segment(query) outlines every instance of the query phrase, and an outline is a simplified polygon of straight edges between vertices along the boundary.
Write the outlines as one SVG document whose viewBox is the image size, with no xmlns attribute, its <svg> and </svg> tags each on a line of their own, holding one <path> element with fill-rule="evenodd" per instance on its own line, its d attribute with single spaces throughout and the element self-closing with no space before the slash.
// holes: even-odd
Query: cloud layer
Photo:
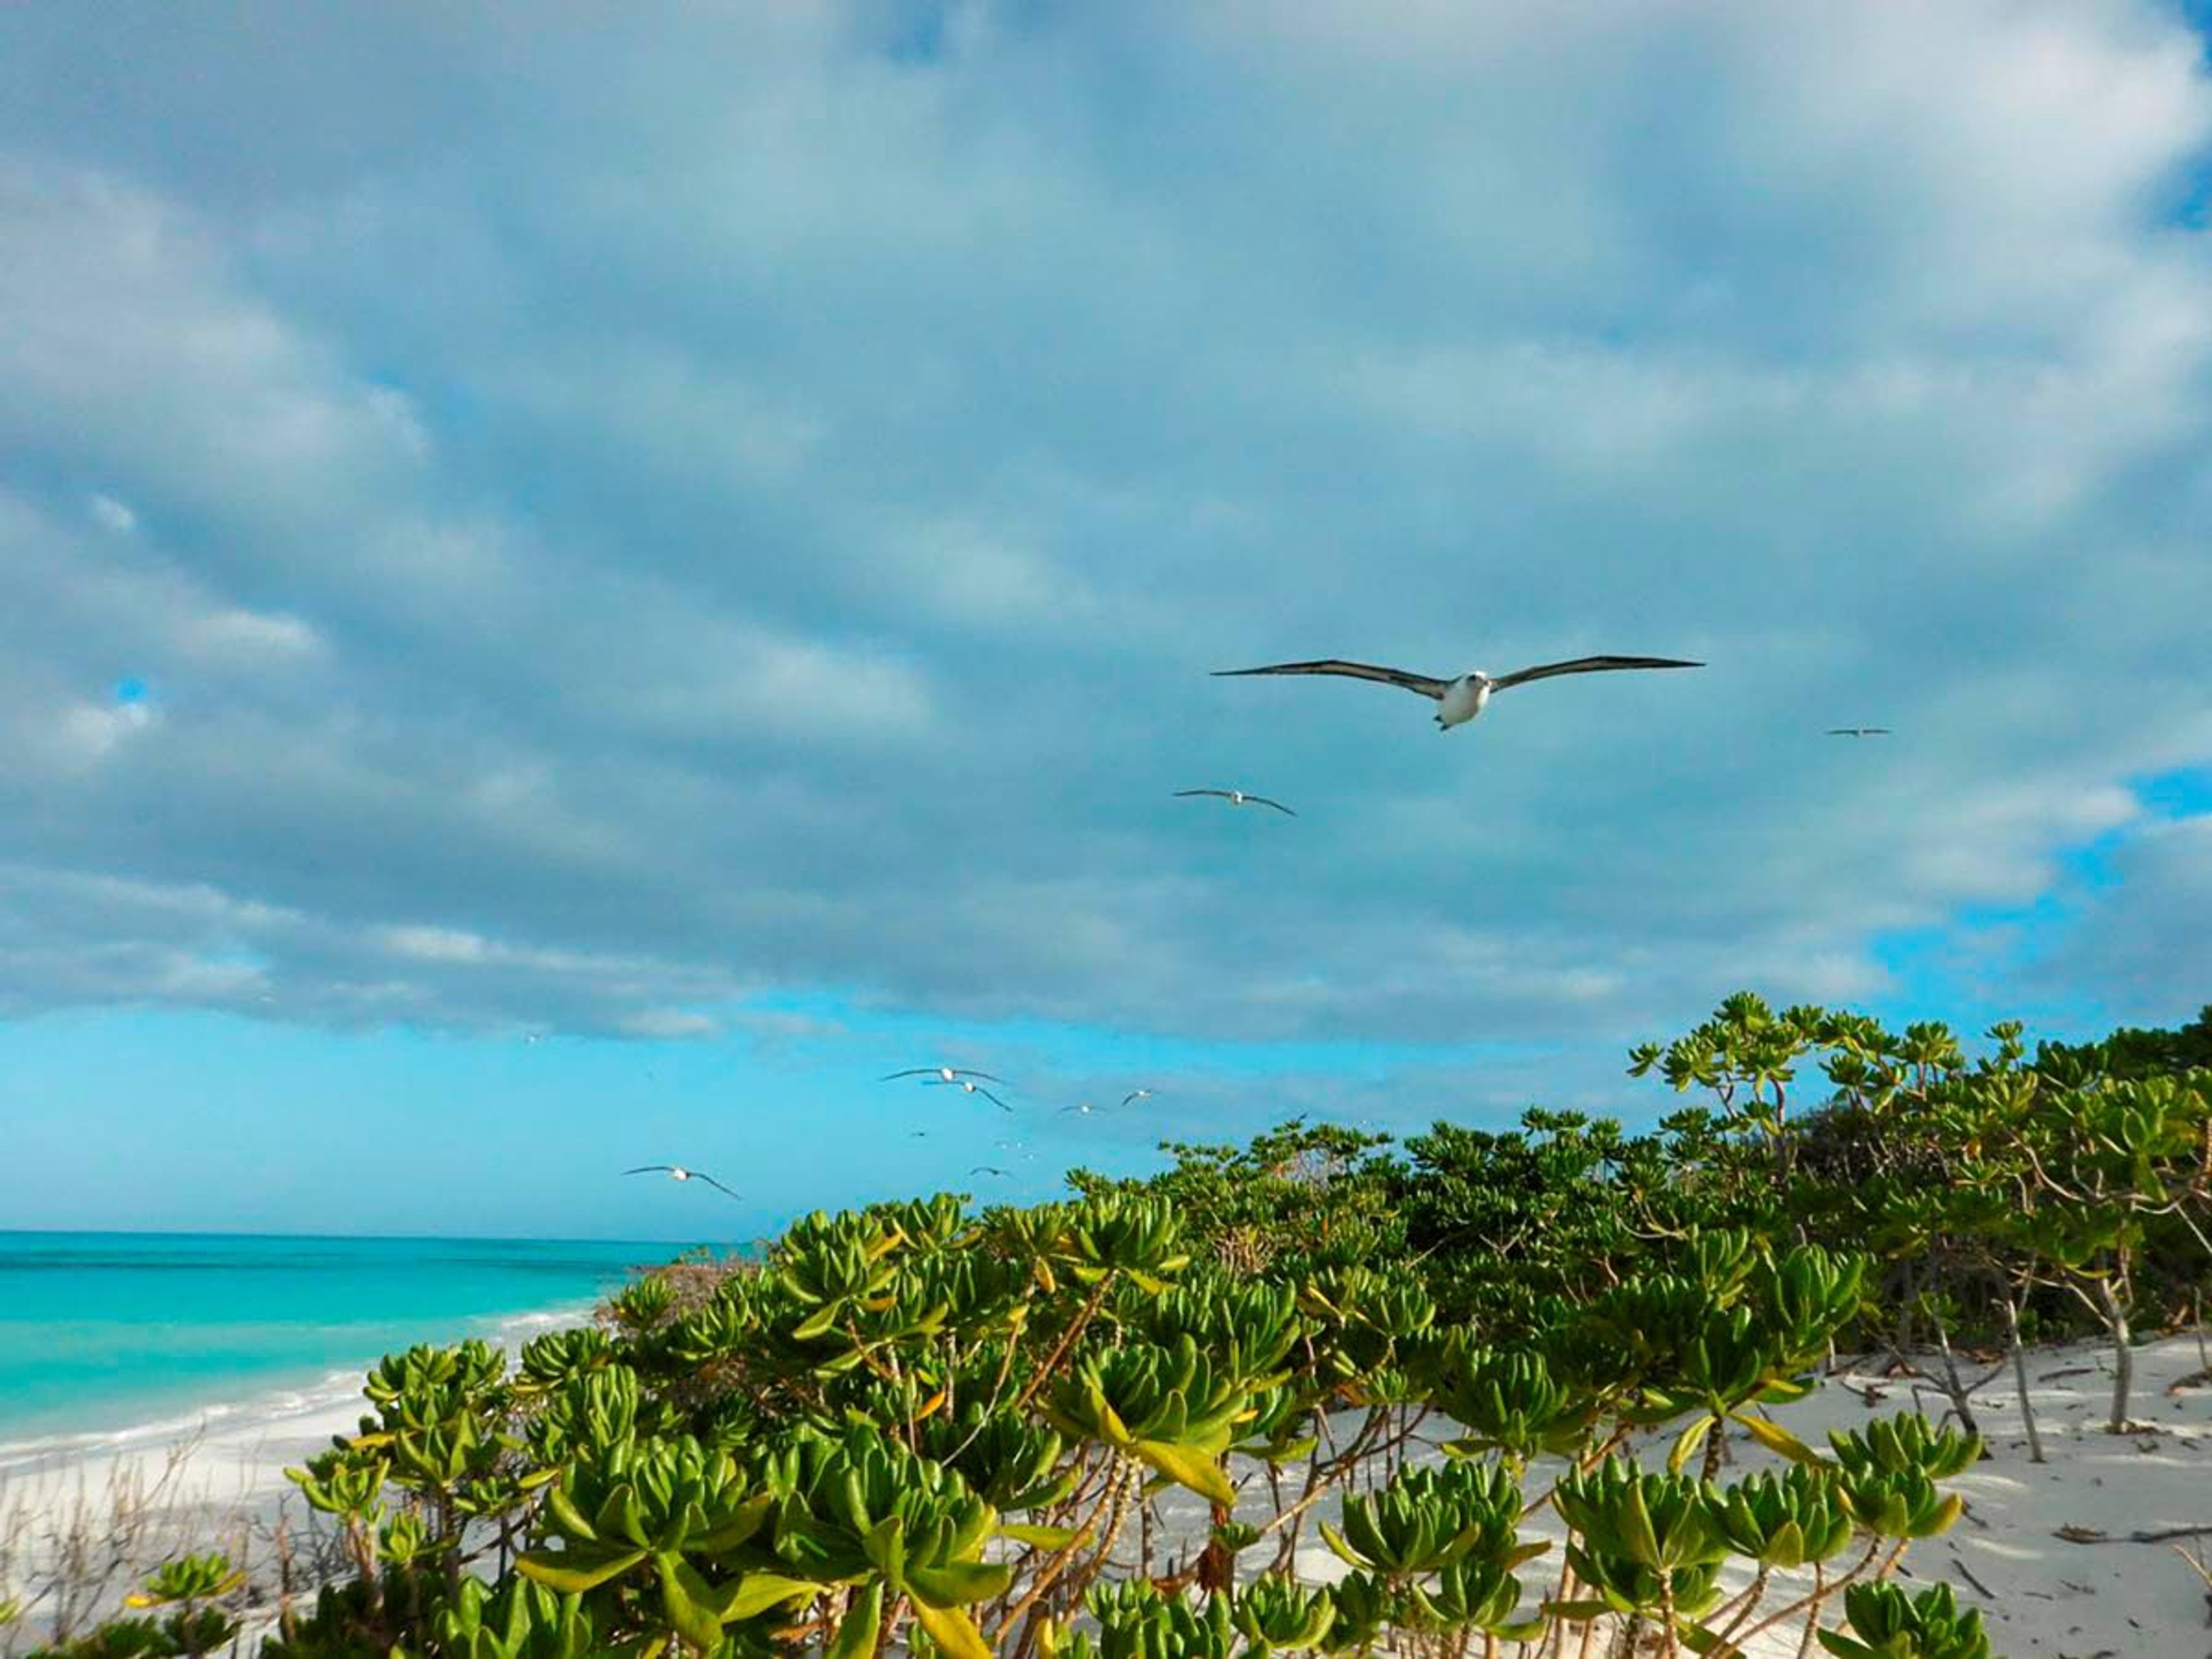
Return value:
<svg viewBox="0 0 2212 1659">
<path fill-rule="evenodd" d="M 2115 836 L 2144 911 L 2208 887 L 2202 823 L 2162 824 L 2134 781 L 2212 763 L 2212 692 L 2203 674 L 2212 270 L 2188 209 L 2212 131 L 2202 40 L 2148 3 L 1800 9 L 1716 3 L 1576 17 L 1547 8 L 843 6 L 658 11 L 617 40 L 590 22 L 378 6 L 144 12 L 103 31 L 30 7 L 0 22 L 0 1010 L 165 1002 L 303 1021 L 693 1035 L 787 991 L 971 1021 L 1036 1019 L 1202 1039 L 1605 1042 L 1672 1024 L 1735 985 L 1850 1001 L 1885 992 L 1884 936 L 2046 896 L 2072 848 Z M 1705 672 L 1531 687 L 1442 739 L 1413 698 L 1368 685 L 1207 679 L 1207 671 L 1308 654 L 1495 671 L 1598 649 L 1697 656 Z M 2117 1006 L 2156 1002 L 2169 967 L 2117 928 L 2082 939 L 2078 994 Z M 1194 785 L 1243 785 L 1296 805 L 1295 824 L 1168 797 Z M 1863 720 L 1898 729 L 1879 743 L 1819 735 Z"/>
</svg>

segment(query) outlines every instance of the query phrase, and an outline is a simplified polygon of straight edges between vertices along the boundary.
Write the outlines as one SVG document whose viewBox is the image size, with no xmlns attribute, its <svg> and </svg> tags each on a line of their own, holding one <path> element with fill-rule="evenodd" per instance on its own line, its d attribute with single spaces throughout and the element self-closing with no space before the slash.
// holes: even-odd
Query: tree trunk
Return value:
<svg viewBox="0 0 2212 1659">
<path fill-rule="evenodd" d="M 2114 1387 L 2108 1431 L 2117 1434 L 2126 1431 L 2133 1370 L 2131 1336 L 2126 1305 L 2115 1292 L 2110 1279 L 2100 1279 L 2097 1282 L 2099 1297 L 2103 1309 L 2106 1326 L 2113 1343 L 2115 1363 Z"/>
<path fill-rule="evenodd" d="M 1944 1370 L 1942 1390 L 1966 1432 L 1979 1437 L 1978 1425 L 1972 1411 L 1968 1389 L 1960 1374 L 1954 1353 L 1948 1339 L 1947 1328 L 1940 1317 L 1931 1315 L 1931 1323 L 1937 1340 Z"/>
<path fill-rule="evenodd" d="M 2028 1442 L 2031 1463 L 2042 1464 L 2045 1460 L 2029 1391 L 2029 1383 L 2019 1324 L 2017 1298 L 2008 1285 L 2002 1291 L 2009 1353 L 2014 1368 L 2021 1415 Z"/>
</svg>

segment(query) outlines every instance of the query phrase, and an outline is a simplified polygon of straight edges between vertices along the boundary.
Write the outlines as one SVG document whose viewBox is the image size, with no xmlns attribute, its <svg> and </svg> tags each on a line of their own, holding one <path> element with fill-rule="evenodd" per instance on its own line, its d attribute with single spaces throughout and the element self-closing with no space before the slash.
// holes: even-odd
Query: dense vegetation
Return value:
<svg viewBox="0 0 2212 1659">
<path fill-rule="evenodd" d="M 272 1659 L 405 1654 L 549 1659 L 596 1653 L 1161 1659 L 1268 1653 L 1587 1656 L 1592 1638 L 1727 1656 L 1771 1629 L 1850 1659 L 1978 1659 L 1988 1643 L 1945 1588 L 1899 1588 L 1905 1551 L 1959 1516 L 1943 1483 L 1979 1457 L 1962 1352 L 2081 1328 L 2103 1333 L 2119 1359 L 2111 1420 L 2127 1424 L 2130 1346 L 2142 1328 L 2195 1317 L 2212 1251 L 2212 1009 L 2191 1028 L 2027 1055 L 2017 1028 L 1999 1026 L 1978 1059 L 1933 1024 L 1892 1034 L 1866 1018 L 1741 997 L 1692 1033 L 1632 1060 L 1697 1101 L 1644 1134 L 1575 1114 L 1531 1111 L 1510 1133 L 1440 1125 L 1395 1153 L 1381 1137 L 1295 1122 L 1242 1147 L 1179 1146 L 1166 1173 L 1135 1182 L 1074 1173 L 1071 1202 L 977 1211 L 952 1194 L 804 1219 L 753 1266 L 650 1275 L 612 1302 L 603 1326 L 540 1336 L 514 1360 L 477 1343 L 388 1358 L 368 1378 L 362 1428 L 295 1476 L 308 1501 L 342 1528 L 356 1569 L 268 1640 Z M 1802 1395 L 1839 1344 L 1925 1367 L 1954 1401 L 1958 1424 L 1893 1416 L 1808 1447 L 1766 1413 Z M 228 1563 L 192 1559 L 148 1587 L 153 1607 L 58 1653 L 208 1653 L 232 1638 Z M 1296 1576 L 1300 1549 L 1318 1540 L 1346 1570 L 1328 1588 Z M 1729 1452 L 1750 1438 L 1783 1460 L 1744 1474 Z"/>
</svg>

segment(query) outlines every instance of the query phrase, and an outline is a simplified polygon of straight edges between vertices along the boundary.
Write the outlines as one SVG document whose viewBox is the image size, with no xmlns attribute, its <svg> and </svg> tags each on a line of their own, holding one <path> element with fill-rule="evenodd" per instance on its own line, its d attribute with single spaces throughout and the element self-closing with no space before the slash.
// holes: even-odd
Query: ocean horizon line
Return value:
<svg viewBox="0 0 2212 1659">
<path fill-rule="evenodd" d="M 685 1248 L 711 1248 L 733 1241 L 676 1238 L 640 1238 L 620 1235 L 542 1235 L 524 1233 L 393 1232 L 348 1232 L 295 1231 L 104 1227 L 0 1227 L 0 1238 L 113 1237 L 140 1238 L 299 1239 L 342 1241 L 390 1241 L 615 1245 L 629 1244 Z"/>
</svg>

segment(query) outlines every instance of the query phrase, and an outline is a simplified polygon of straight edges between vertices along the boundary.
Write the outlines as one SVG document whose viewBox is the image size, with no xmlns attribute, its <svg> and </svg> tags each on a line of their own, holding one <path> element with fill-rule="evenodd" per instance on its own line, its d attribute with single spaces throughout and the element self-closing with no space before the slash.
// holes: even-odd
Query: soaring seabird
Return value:
<svg viewBox="0 0 2212 1659">
<path fill-rule="evenodd" d="M 1267 806 L 1291 816 L 1297 816 L 1295 811 L 1278 801 L 1234 789 L 1202 788 L 1173 791 L 1176 798 L 1212 797 L 1224 799 L 1235 806 L 1255 805 Z"/>
<path fill-rule="evenodd" d="M 1238 671 L 1216 671 L 1216 677 L 1263 675 L 1322 675 L 1352 678 L 1399 686 L 1438 702 L 1436 725 L 1445 730 L 1478 717 L 1495 692 L 1544 678 L 1571 674 L 1629 670 L 1703 667 L 1704 663 L 1662 658 L 1601 655 L 1540 665 L 1498 677 L 1473 670 L 1449 681 L 1392 667 L 1331 659 L 1273 665 Z"/>
<path fill-rule="evenodd" d="M 988 1090 L 980 1087 L 975 1082 L 963 1079 L 955 1080 L 934 1078 L 926 1080 L 924 1086 L 945 1086 L 948 1083 L 971 1095 L 978 1093 L 1004 1111 L 1011 1113 L 1013 1109 Z"/>
<path fill-rule="evenodd" d="M 1846 728 L 1832 728 L 1825 734 L 1846 736 L 1856 738 L 1872 735 L 1892 735 L 1890 729 L 1884 728 L 1859 726 Z"/>
<path fill-rule="evenodd" d="M 673 1180 L 679 1182 L 694 1180 L 702 1181 L 735 1199 L 742 1197 L 709 1175 L 675 1165 L 652 1165 L 635 1168 L 622 1172 L 626 1176 L 647 1173 L 666 1173 Z"/>
<path fill-rule="evenodd" d="M 1004 1169 L 995 1166 L 979 1165 L 972 1167 L 969 1174 L 981 1173 L 1000 1177 L 1007 1177 L 1010 1172 Z"/>
<path fill-rule="evenodd" d="M 927 1076 L 940 1083 L 952 1083 L 963 1077 L 979 1079 L 985 1081 L 1003 1084 L 1004 1080 L 994 1076 L 979 1072 L 943 1065 L 897 1071 L 878 1080 L 888 1081 L 907 1077 Z"/>
<path fill-rule="evenodd" d="M 1120 1103 L 1121 1106 L 1126 1107 L 1133 1102 L 1152 1097 L 1156 1092 L 1153 1089 L 1147 1087 L 1133 1090 L 1125 1096 Z"/>
</svg>

